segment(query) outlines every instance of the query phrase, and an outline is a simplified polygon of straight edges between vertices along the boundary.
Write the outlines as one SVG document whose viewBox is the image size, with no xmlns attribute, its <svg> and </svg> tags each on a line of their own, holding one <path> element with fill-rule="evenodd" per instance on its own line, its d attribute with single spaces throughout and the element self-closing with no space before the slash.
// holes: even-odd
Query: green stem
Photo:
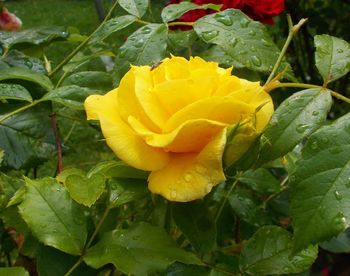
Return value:
<svg viewBox="0 0 350 276">
<path fill-rule="evenodd" d="M 99 231 L 109 212 L 112 208 L 111 206 L 107 206 L 107 207 L 97 225 L 92 235 L 84 248 L 83 253 L 83 254 L 79 259 L 64 276 L 68 276 L 80 265 L 83 260 L 84 255 L 87 248 L 88 249 L 91 245 L 92 243 Z"/>
<path fill-rule="evenodd" d="M 91 245 L 93 241 L 98 233 L 101 227 L 109 213 L 112 208 L 111 206 L 107 206 L 107 207 L 98 223 L 96 226 L 95 230 L 89 240 L 85 247 L 85 249 L 88 249 Z"/>
<path fill-rule="evenodd" d="M 83 262 L 83 258 L 81 256 L 78 261 L 74 264 L 68 272 L 64 274 L 64 276 L 68 276 L 71 275 L 72 272 Z"/>
<path fill-rule="evenodd" d="M 289 28 L 289 33 L 285 43 L 275 64 L 272 71 L 269 76 L 265 84 L 265 86 L 270 83 L 274 76 L 275 76 L 276 72 L 278 69 L 286 52 L 293 37 L 298 31 L 303 24 L 308 20 L 306 19 L 301 19 L 297 24 L 293 26 L 293 24 L 290 15 L 287 15 L 287 17 Z"/>
<path fill-rule="evenodd" d="M 332 96 L 349 104 L 350 104 L 350 99 L 346 97 L 339 93 L 329 89 L 322 86 L 309 84 L 301 83 L 288 83 L 272 82 L 270 86 L 267 87 L 267 91 L 270 91 L 276 88 L 288 87 L 303 88 L 321 88 L 327 90 L 331 93 Z"/>
<path fill-rule="evenodd" d="M 151 22 L 145 21 L 140 19 L 136 19 L 135 22 L 146 25 L 151 24 Z"/>
<path fill-rule="evenodd" d="M 233 191 L 239 181 L 240 174 L 239 172 L 236 176 L 236 180 L 235 180 L 226 194 L 223 201 L 218 210 L 215 217 L 215 224 L 216 224 L 221 214 L 226 203 L 228 199 L 228 198 Z"/>
<path fill-rule="evenodd" d="M 13 116 L 34 106 L 42 101 L 43 100 L 37 100 L 35 101 L 34 101 L 29 104 L 15 110 L 7 114 L 0 118 L 0 123 L 1 123 L 9 118 Z"/>
<path fill-rule="evenodd" d="M 72 51 L 59 65 L 49 73 L 49 76 L 51 76 L 58 72 L 61 68 L 71 60 L 81 49 L 85 47 L 90 40 L 103 26 L 111 17 L 113 12 L 117 6 L 118 5 L 118 1 L 115 1 L 115 2 L 102 22 L 94 31 L 94 32 L 90 34 L 87 38 Z"/>
</svg>

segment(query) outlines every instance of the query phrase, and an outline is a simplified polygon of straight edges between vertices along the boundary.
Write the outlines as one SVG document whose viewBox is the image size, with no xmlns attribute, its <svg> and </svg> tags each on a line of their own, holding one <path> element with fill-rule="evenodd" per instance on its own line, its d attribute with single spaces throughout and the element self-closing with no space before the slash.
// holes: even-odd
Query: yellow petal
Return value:
<svg viewBox="0 0 350 276">
<path fill-rule="evenodd" d="M 109 146 L 121 160 L 136 168 L 149 171 L 153 170 L 157 170 L 165 166 L 168 162 L 170 155 L 161 149 L 155 148 L 148 145 L 138 136 L 135 133 L 120 117 L 118 111 L 117 90 L 113 90 L 105 95 L 101 96 L 94 95 L 87 98 L 85 102 L 85 107 L 87 111 L 88 119 L 96 119 L 100 120 L 101 128 L 106 141 Z"/>
<path fill-rule="evenodd" d="M 116 106 L 116 105 L 113 104 L 117 102 L 117 96 L 118 88 L 116 88 L 103 96 L 99 95 L 92 95 L 87 97 L 84 103 L 84 105 L 86 112 L 87 116 L 87 120 L 99 120 L 99 115 L 102 111 L 103 112 L 108 116 L 110 117 L 119 116 Z M 106 100 L 108 100 L 110 108 L 104 108 L 104 104 Z"/>
<path fill-rule="evenodd" d="M 173 115 L 166 123 L 163 128 L 163 132 L 170 132 L 180 125 L 189 120 L 201 119 L 205 119 L 219 122 L 231 125 L 252 116 L 256 110 L 252 106 L 247 104 L 243 102 L 238 101 L 233 97 L 210 97 L 198 101 L 191 104 L 180 110 Z"/>
<path fill-rule="evenodd" d="M 136 96 L 136 90 L 138 95 L 142 93 L 148 93 L 152 87 L 152 81 L 150 75 L 150 68 L 147 66 L 141 66 L 139 67 L 133 66 L 125 75 L 122 79 L 119 86 L 118 91 L 119 112 L 122 118 L 126 121 L 130 115 L 140 119 L 144 125 L 145 125 L 150 129 L 158 133 L 160 130 L 159 126 L 153 121 L 151 119 L 145 111 Z"/>
<path fill-rule="evenodd" d="M 191 120 L 186 121 L 170 133 L 158 134 L 149 130 L 140 122 L 135 118 L 130 116 L 128 121 L 133 130 L 141 137 L 145 140 L 148 145 L 159 148 L 164 148 L 165 151 L 178 152 L 176 153 L 189 152 L 199 152 L 212 138 L 214 136 L 224 128 L 229 125 L 222 123 L 205 119 Z"/>
<path fill-rule="evenodd" d="M 179 110 L 192 103 L 203 98 L 208 97 L 211 95 L 215 86 L 215 82 L 212 78 L 204 76 L 188 79 L 172 80 L 156 85 L 153 92 L 158 98 L 160 102 L 169 115 L 173 114 Z"/>
<path fill-rule="evenodd" d="M 222 155 L 224 150 L 226 139 L 226 128 L 216 135 L 199 154 L 171 154 L 169 165 L 158 171 L 153 171 L 149 177 L 149 184 L 148 186 L 151 192 L 161 195 L 171 201 L 185 202 L 201 198 L 203 197 L 211 191 L 212 187 L 225 180 L 225 176 L 223 172 L 222 163 Z"/>
</svg>

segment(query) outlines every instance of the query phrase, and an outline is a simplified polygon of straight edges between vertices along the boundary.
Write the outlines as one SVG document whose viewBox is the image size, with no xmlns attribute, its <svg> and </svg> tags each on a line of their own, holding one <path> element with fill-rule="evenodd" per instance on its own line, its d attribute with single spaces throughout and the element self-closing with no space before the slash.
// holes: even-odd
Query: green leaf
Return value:
<svg viewBox="0 0 350 276">
<path fill-rule="evenodd" d="M 334 253 L 349 253 L 350 251 L 350 229 L 348 228 L 347 230 L 341 233 L 336 237 L 335 237 L 328 241 L 326 241 L 320 244 L 320 246 L 321 248 L 331 252 Z"/>
<path fill-rule="evenodd" d="M 62 251 L 73 255 L 77 255 L 81 254 L 83 248 L 87 237 L 86 220 L 83 208 L 71 200 L 67 191 L 63 186 L 57 183 L 55 179 L 49 178 L 45 178 L 40 180 L 34 180 L 26 179 L 26 183 L 27 193 L 23 201 L 19 206 L 20 213 L 28 225 L 32 232 L 42 243 L 56 248 Z"/>
<path fill-rule="evenodd" d="M 76 85 L 81 87 L 85 87 L 96 91 L 107 91 L 112 90 L 113 86 L 112 79 L 109 73 L 98 71 L 88 71 L 86 72 L 80 72 L 73 74 L 68 77 L 63 81 L 62 86 Z"/>
<path fill-rule="evenodd" d="M 47 101 L 48 100 L 56 102 L 68 107 L 79 110 L 83 110 L 84 108 L 83 104 L 85 100 L 88 96 L 92 94 L 96 94 L 96 91 L 92 90 L 88 88 L 82 87 L 75 85 L 70 85 L 68 86 L 63 86 L 53 90 L 44 95 L 42 99 L 43 100 Z"/>
<path fill-rule="evenodd" d="M 47 73 L 43 63 L 40 59 L 28 56 L 19 51 L 15 50 L 11 50 L 7 55 L 0 58 L 0 70 L 1 70 L 13 67 L 28 69 L 41 74 L 45 74 Z"/>
<path fill-rule="evenodd" d="M 301 272 L 307 269 L 315 260 L 317 256 L 317 246 L 311 246 L 301 252 L 297 255 L 290 257 L 292 250 L 292 238 L 290 233 L 282 228 L 275 226 L 266 226 L 259 229 L 248 242 L 241 253 L 239 262 L 241 271 L 253 275 L 287 274 Z"/>
<path fill-rule="evenodd" d="M 72 175 L 68 175 L 65 181 L 65 185 L 69 192 L 71 197 L 77 202 L 86 206 L 90 207 L 94 204 L 104 191 L 105 187 L 105 182 L 106 180 L 104 176 L 100 174 L 93 175 L 89 178 L 80 176 L 82 175 L 70 174 Z"/>
<path fill-rule="evenodd" d="M 168 33 L 170 47 L 171 46 L 175 51 L 182 48 L 187 48 L 191 46 L 197 38 L 197 37 L 196 33 L 192 30 L 185 31 L 181 30 L 182 31 L 173 31 Z M 188 3 L 186 2 L 181 2 L 184 3 Z"/>
<path fill-rule="evenodd" d="M 235 213 L 243 220 L 254 226 L 259 226 L 273 223 L 270 217 L 270 214 L 265 211 L 261 206 L 261 199 L 255 195 L 252 191 L 242 186 L 235 187 L 234 193 L 230 195 L 229 200 L 230 205 Z"/>
<path fill-rule="evenodd" d="M 148 177 L 149 172 L 144 171 L 131 167 L 122 161 L 106 161 L 104 162 L 98 163 L 95 167 L 90 170 L 87 175 L 89 177 L 94 174 L 102 174 L 107 178 L 120 178 L 141 179 L 147 179 Z"/>
<path fill-rule="evenodd" d="M 255 21 L 251 19 L 241 11 L 232 9 L 228 9 L 221 12 L 205 16 L 196 21 L 193 26 L 195 31 L 204 42 L 219 45 L 230 58 L 235 61 L 234 64 L 236 68 L 244 67 L 262 72 L 267 72 L 271 71 L 279 55 L 279 50 L 272 40 L 265 26 L 259 22 Z M 285 61 L 281 66 L 283 70 L 287 64 Z"/>
<path fill-rule="evenodd" d="M 16 205 L 22 202 L 26 194 L 26 190 L 27 191 L 24 185 L 22 185 L 15 193 L 11 198 L 8 203 L 6 207 L 10 207 L 11 206 Z"/>
<path fill-rule="evenodd" d="M 261 150 L 258 162 L 260 164 L 273 160 L 284 155 L 290 151 L 303 139 L 311 134 L 323 124 L 331 107 L 332 103 L 331 95 L 327 89 L 319 88 L 310 89 L 304 90 L 294 94 L 283 102 L 274 113 L 260 140 L 261 144 Z"/>
<path fill-rule="evenodd" d="M 9 68 L 0 71 L 0 81 L 12 79 L 19 79 L 28 81 L 36 83 L 44 88 L 44 89 L 49 91 L 53 88 L 53 84 L 47 76 L 37 73 L 29 69 L 19 68 Z"/>
<path fill-rule="evenodd" d="M 1 166 L 2 161 L 3 163 L 4 155 L 4 150 L 0 149 L 0 168 Z"/>
<path fill-rule="evenodd" d="M 157 63 L 165 57 L 167 44 L 167 29 L 166 25 L 162 24 L 149 24 L 139 29 L 128 37 L 128 40 L 120 47 L 120 51 L 117 57 L 116 62 L 116 76 L 118 80 L 127 72 L 130 67 L 130 64 L 137 65 L 149 65 Z"/>
<path fill-rule="evenodd" d="M 24 182 L 21 178 L 14 176 L 10 176 L 0 172 L 0 194 L 1 196 L 0 207 L 4 207 L 8 204 L 9 200 L 13 197 L 16 192 L 24 183 Z"/>
<path fill-rule="evenodd" d="M 314 244 L 331 238 L 337 235 L 349 227 L 350 215 L 350 163 L 349 159 L 350 153 L 350 113 L 333 122 L 331 125 L 324 126 L 310 136 L 303 150 L 301 159 L 297 162 L 295 172 L 290 176 L 291 194 L 291 209 L 294 231 L 294 251 L 297 252 L 312 243 Z"/>
<path fill-rule="evenodd" d="M 346 74 L 350 71 L 350 44 L 343 40 L 332 36 L 326 35 L 315 35 L 314 39 L 316 50 L 315 54 L 316 66 L 318 70 L 322 76 L 325 84 L 338 79 Z"/>
<path fill-rule="evenodd" d="M 138 223 L 125 230 L 117 230 L 104 234 L 101 240 L 94 246 L 87 250 L 84 260 L 88 265 L 97 268 L 109 263 L 113 264 L 121 271 L 126 274 L 143 275 L 148 275 L 152 272 L 159 270 L 163 270 L 168 266 L 176 261 L 188 264 L 195 264 L 200 265 L 201 261 L 193 254 L 180 249 L 172 239 L 167 234 L 163 228 L 153 226 L 146 223 Z"/>
<path fill-rule="evenodd" d="M 216 229 L 215 224 L 211 215 L 210 211 L 205 204 L 201 201 L 194 201 L 196 202 L 174 204 L 172 208 L 172 212 L 175 222 L 180 229 L 188 239 L 195 249 L 202 255 L 208 253 L 215 247 L 216 243 Z"/>
<path fill-rule="evenodd" d="M 279 182 L 267 169 L 261 168 L 256 169 L 258 170 L 249 170 L 239 177 L 239 181 L 246 184 L 252 189 L 257 192 L 261 194 L 271 194 L 275 193 L 279 191 L 281 187 Z"/>
<path fill-rule="evenodd" d="M 8 84 L 0 83 L 0 100 L 7 99 L 21 100 L 24 101 L 32 102 L 33 99 L 32 98 L 29 92 L 23 87 L 19 85 L 12 84 Z"/>
<path fill-rule="evenodd" d="M 41 104 L 32 109 L 19 113 L 9 118 L 0 124 L 0 148 L 5 149 L 5 165 L 16 169 L 23 168 L 31 168 L 41 163 L 51 156 L 55 151 L 55 141 L 52 133 L 51 122 L 49 115 L 51 111 L 49 107 Z M 0 117 L 13 109 L 7 111 L 8 105 L 0 108 Z M 19 107 L 21 106 L 15 105 L 13 107 Z"/>
<path fill-rule="evenodd" d="M 73 265 L 80 259 L 76 256 L 69 255 L 51 247 L 41 246 L 38 251 L 36 258 L 37 269 L 40 276 L 60 276 L 65 275 Z M 95 276 L 97 272 L 83 264 L 82 264 L 77 267 L 77 269 L 72 272 L 71 276 L 82 276 L 80 275 L 89 276 Z"/>
<path fill-rule="evenodd" d="M 107 37 L 113 33 L 125 28 L 131 24 L 137 19 L 135 16 L 131 15 L 123 15 L 125 16 L 116 17 L 109 20 L 102 26 L 102 28 L 97 31 L 91 38 L 89 42 L 89 44 L 94 44 L 92 43 L 100 42 L 107 38 Z"/>
<path fill-rule="evenodd" d="M 48 43 L 54 40 L 59 39 L 65 38 L 69 35 L 67 34 L 62 27 L 36 27 L 38 28 L 27 29 L 17 32 L 0 32 L 0 43 L 3 48 L 8 49 L 12 47 L 17 44 L 25 44 L 40 45 L 44 43 Z"/>
<path fill-rule="evenodd" d="M 0 276 L 10 276 L 8 275 L 15 276 L 29 276 L 29 273 L 24 269 L 26 268 L 20 267 L 0 267 Z"/>
<path fill-rule="evenodd" d="M 147 10 L 149 2 L 148 0 L 119 0 L 118 2 L 121 7 L 129 13 L 136 16 L 136 17 L 140 18 L 144 15 Z"/>
<path fill-rule="evenodd" d="M 174 4 L 166 6 L 162 11 L 161 16 L 164 23 L 166 23 L 174 20 L 177 19 L 187 12 L 192 10 L 201 9 L 212 9 L 218 11 L 220 10 L 221 5 L 208 4 L 200 5 L 185 1 L 178 4 Z"/>
<path fill-rule="evenodd" d="M 111 207 L 117 207 L 124 204 L 129 202 L 138 200 L 144 197 L 149 194 L 146 181 L 134 179 L 129 179 L 126 178 L 122 179 L 114 179 L 109 182 L 109 191 L 110 189 L 109 200 Z"/>
</svg>

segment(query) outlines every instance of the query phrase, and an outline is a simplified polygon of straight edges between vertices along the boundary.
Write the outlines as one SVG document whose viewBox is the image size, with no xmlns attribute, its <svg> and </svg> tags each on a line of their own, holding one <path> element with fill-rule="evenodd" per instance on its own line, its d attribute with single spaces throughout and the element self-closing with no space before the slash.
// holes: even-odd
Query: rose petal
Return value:
<svg viewBox="0 0 350 276">
<path fill-rule="evenodd" d="M 164 150 L 178 153 L 187 152 L 199 152 L 212 138 L 214 136 L 224 128 L 228 126 L 227 124 L 204 119 L 190 120 L 186 121 L 170 133 L 158 134 L 149 130 L 135 118 L 130 116 L 128 121 L 133 130 L 145 140 L 148 145 L 159 148 L 164 148 Z"/>
<path fill-rule="evenodd" d="M 94 95 L 87 98 L 85 102 L 85 108 L 87 112 L 88 119 L 99 119 L 100 121 L 102 131 L 107 143 L 109 146 L 121 160 L 136 168 L 149 171 L 153 170 L 157 170 L 165 166 L 168 162 L 169 158 L 169 154 L 160 149 L 154 148 L 148 145 L 138 136 L 132 130 L 121 118 L 118 113 L 117 88 L 103 96 Z"/>
<path fill-rule="evenodd" d="M 149 188 L 152 193 L 159 194 L 172 201 L 185 202 L 201 198 L 203 197 L 211 191 L 212 187 L 225 180 L 225 176 L 223 172 L 222 163 L 222 156 L 226 141 L 226 129 L 224 129 L 216 135 L 199 154 L 172 154 L 168 165 L 161 170 L 152 172 L 149 177 Z"/>
<path fill-rule="evenodd" d="M 166 123 L 163 128 L 163 132 L 170 132 L 180 125 L 189 120 L 201 119 L 205 119 L 219 122 L 227 124 L 233 124 L 245 119 L 248 117 L 252 117 L 255 111 L 255 108 L 243 102 L 238 101 L 232 97 L 210 97 L 198 101 L 191 104 L 180 110 L 171 117 Z"/>
<path fill-rule="evenodd" d="M 150 117 L 155 118 L 157 116 L 149 116 L 145 111 L 138 100 L 135 94 L 145 93 L 149 93 L 149 91 L 152 87 L 152 81 L 149 74 L 150 67 L 146 66 L 139 66 L 141 67 L 132 66 L 122 79 L 119 86 L 118 91 L 119 112 L 122 118 L 126 121 L 130 115 L 140 119 L 144 125 L 145 125 L 150 129 L 156 132 L 161 131 L 157 123 L 157 122 L 152 121 Z"/>
</svg>

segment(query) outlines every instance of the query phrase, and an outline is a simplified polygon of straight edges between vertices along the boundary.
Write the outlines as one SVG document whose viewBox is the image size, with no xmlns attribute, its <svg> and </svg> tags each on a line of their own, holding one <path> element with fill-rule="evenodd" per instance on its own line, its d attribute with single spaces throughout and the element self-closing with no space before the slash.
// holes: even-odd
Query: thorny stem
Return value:
<svg viewBox="0 0 350 276">
<path fill-rule="evenodd" d="M 118 1 L 115 1 L 115 2 L 102 22 L 94 31 L 94 32 L 90 34 L 87 38 L 72 51 L 59 65 L 49 73 L 49 76 L 51 76 L 58 72 L 61 68 L 71 60 L 83 47 L 85 47 L 90 40 L 104 25 L 111 17 L 113 12 L 117 6 L 118 5 Z"/>
<path fill-rule="evenodd" d="M 63 169 L 62 152 L 62 146 L 61 141 L 58 130 L 57 125 L 57 121 L 56 114 L 54 111 L 51 115 L 51 123 L 55 139 L 57 152 L 57 174 L 59 174 L 61 173 Z"/>
<path fill-rule="evenodd" d="M 267 92 L 269 92 L 273 90 L 273 89 L 285 87 L 305 88 L 321 88 L 330 92 L 332 96 L 349 104 L 350 104 L 350 99 L 346 97 L 339 93 L 329 89 L 322 86 L 310 84 L 300 83 L 282 83 L 276 80 L 277 81 L 270 82 L 270 84 L 266 86 L 266 84 L 264 90 Z"/>
<path fill-rule="evenodd" d="M 275 64 L 272 71 L 269 76 L 265 84 L 265 86 L 268 85 L 275 75 L 282 61 L 283 57 L 284 57 L 289 45 L 292 40 L 293 36 L 298 32 L 301 27 L 307 20 L 308 19 L 302 19 L 295 25 L 293 25 L 290 15 L 287 15 L 287 17 L 289 28 L 289 33 L 285 43 Z"/>
<path fill-rule="evenodd" d="M 218 210 L 215 217 L 215 224 L 216 224 L 221 214 L 226 203 L 228 199 L 228 198 L 233 191 L 239 181 L 240 174 L 239 172 L 236 176 L 236 180 L 235 180 L 226 194 L 223 201 Z"/>
</svg>

